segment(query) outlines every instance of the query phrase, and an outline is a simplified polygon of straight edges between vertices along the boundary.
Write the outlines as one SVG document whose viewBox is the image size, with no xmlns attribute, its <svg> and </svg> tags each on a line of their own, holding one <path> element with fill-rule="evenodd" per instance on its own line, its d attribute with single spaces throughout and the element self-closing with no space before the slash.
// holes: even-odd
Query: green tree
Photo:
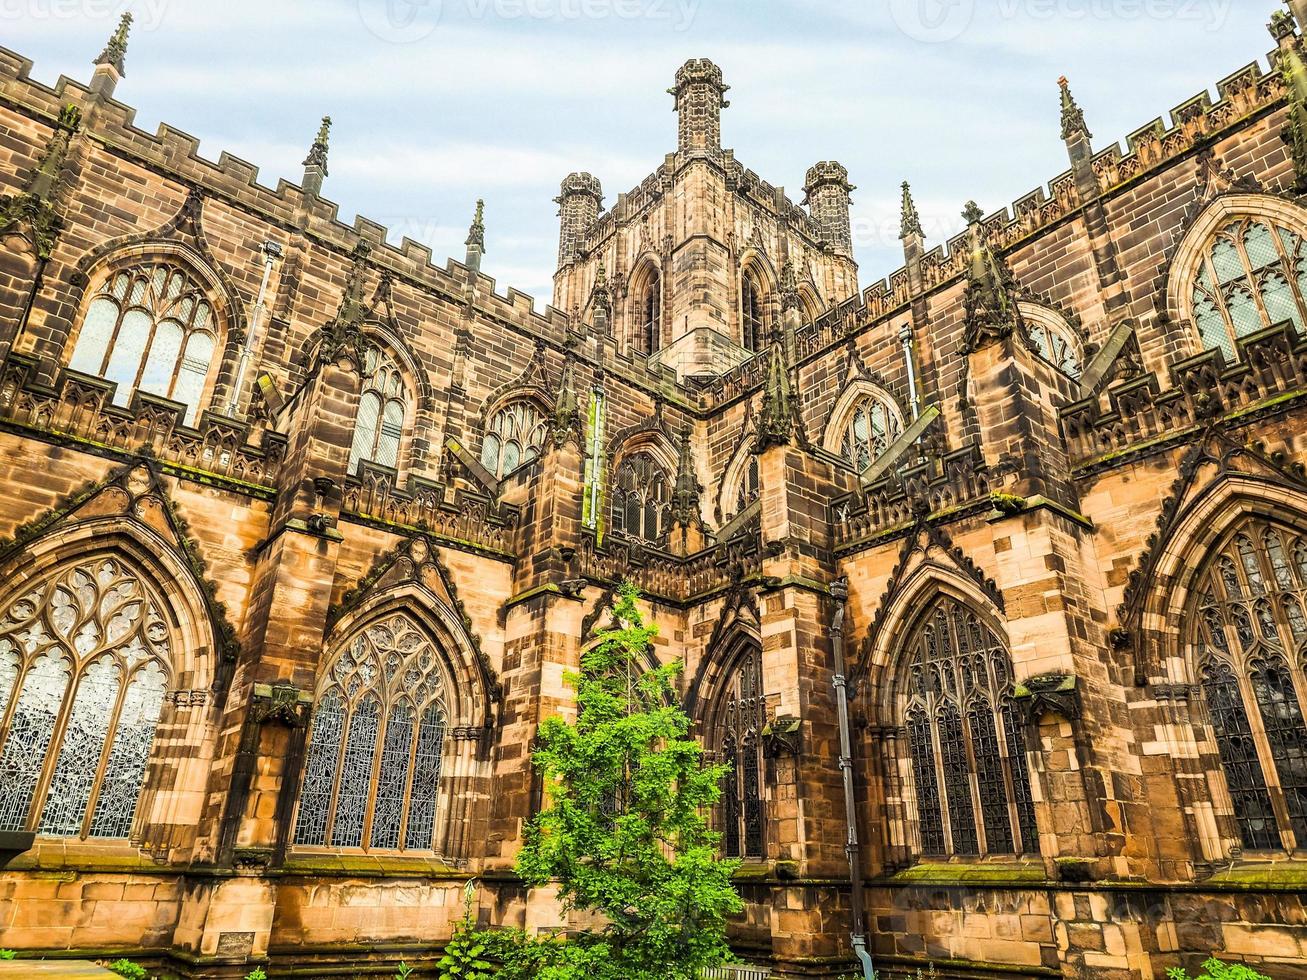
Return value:
<svg viewBox="0 0 1307 980">
<path fill-rule="evenodd" d="M 1270 978 L 1242 964 L 1227 964 L 1216 958 L 1210 958 L 1203 965 L 1204 972 L 1195 980 L 1270 980 Z M 1170 980 L 1190 980 L 1186 971 L 1179 968 L 1172 968 L 1167 971 L 1167 975 Z"/>
<path fill-rule="evenodd" d="M 732 959 L 725 938 L 725 920 L 743 909 L 730 880 L 737 863 L 719 858 L 719 835 L 708 827 L 706 815 L 719 798 L 723 767 L 706 766 L 701 746 L 690 736 L 690 721 L 679 704 L 673 683 L 680 665 L 648 669 L 646 656 L 657 629 L 644 624 L 636 604 L 637 592 L 629 583 L 621 588 L 614 609 L 616 622 L 582 658 L 581 672 L 568 678 L 577 688 L 578 717 L 573 724 L 555 716 L 541 725 L 533 761 L 544 780 L 549 803 L 528 826 L 516 869 L 529 886 L 557 883 L 563 908 L 594 914 L 601 926 L 563 941 L 522 939 L 504 955 L 505 975 L 519 974 L 538 980 L 697 980 L 701 969 Z"/>
</svg>

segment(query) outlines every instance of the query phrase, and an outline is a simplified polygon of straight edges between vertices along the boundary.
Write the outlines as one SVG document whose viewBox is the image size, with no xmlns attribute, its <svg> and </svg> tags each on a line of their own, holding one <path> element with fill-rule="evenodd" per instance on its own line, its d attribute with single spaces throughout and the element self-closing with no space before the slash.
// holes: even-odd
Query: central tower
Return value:
<svg viewBox="0 0 1307 980">
<path fill-rule="evenodd" d="M 794 283 L 807 319 L 858 292 L 857 271 L 852 256 L 847 171 L 836 161 L 818 163 L 807 172 L 805 208 L 743 166 L 722 144 L 721 119 L 728 89 L 721 68 L 706 58 L 690 59 L 676 71 L 670 92 L 678 119 L 678 146 L 640 186 L 619 196 L 610 211 L 603 213 L 599 179 L 589 174 L 573 173 L 562 182 L 559 267 L 555 277 L 554 305 L 591 322 L 605 322 L 619 354 L 671 368 L 682 381 L 707 380 L 731 370 L 764 349 L 781 316 L 780 283 Z M 595 307 L 611 305 L 610 316 L 595 318 Z"/>
</svg>

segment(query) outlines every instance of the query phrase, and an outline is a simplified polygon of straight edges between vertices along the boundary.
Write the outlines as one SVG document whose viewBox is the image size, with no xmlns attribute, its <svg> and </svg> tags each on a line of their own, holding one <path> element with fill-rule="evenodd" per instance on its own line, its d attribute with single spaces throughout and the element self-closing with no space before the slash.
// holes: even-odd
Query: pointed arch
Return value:
<svg viewBox="0 0 1307 980">
<path fill-rule="evenodd" d="M 1230 362 L 1238 359 L 1237 338 L 1289 318 L 1300 333 L 1307 329 L 1307 209 L 1287 199 L 1264 193 L 1235 192 L 1218 195 L 1195 216 L 1176 243 L 1168 268 L 1165 289 L 1166 308 L 1171 322 L 1192 324 L 1192 349 L 1219 348 Z"/>
<path fill-rule="evenodd" d="M 904 415 L 897 401 L 887 388 L 867 378 L 851 378 L 829 414 L 820 445 L 828 452 L 860 470 L 864 469 L 902 433 L 904 428 Z"/>
<path fill-rule="evenodd" d="M 45 534 L 10 550 L 0 563 L 0 765 L 7 775 L 0 793 L 0 829 L 33 830 L 42 836 L 131 840 L 140 847 L 163 850 L 183 844 L 199 822 L 211 745 L 205 734 L 214 713 L 221 648 L 210 626 L 205 591 L 169 537 L 138 516 L 150 506 L 112 513 L 103 495 L 93 517 L 47 527 Z M 194 747 L 191 757 L 159 750 L 161 745 Z M 158 792 L 164 785 L 175 791 L 164 806 Z"/>
<path fill-rule="evenodd" d="M 809 280 L 804 280 L 798 284 L 799 297 L 803 307 L 805 322 L 814 322 L 827 307 L 814 283 Z"/>
<path fill-rule="evenodd" d="M 1071 378 L 1078 380 L 1084 369 L 1084 351 L 1081 339 L 1074 327 L 1061 312 L 1043 304 L 1021 299 L 1016 305 L 1022 316 L 1031 346 L 1041 358 Z"/>
<path fill-rule="evenodd" d="M 661 257 L 648 250 L 636 261 L 629 279 L 629 288 L 627 292 L 626 349 L 638 351 L 648 356 L 657 352 L 663 345 L 663 326 L 666 308 L 666 292 Z"/>
<path fill-rule="evenodd" d="M 362 462 L 378 465 L 403 473 L 409 468 L 412 443 L 418 411 L 418 382 L 411 365 L 400 353 L 404 348 L 394 348 L 385 335 L 377 330 L 375 323 L 367 326 L 370 343 L 365 353 L 359 399 L 356 411 L 347 472 L 356 475 Z"/>
<path fill-rule="evenodd" d="M 750 404 L 741 427 L 736 447 L 720 481 L 717 506 L 718 518 L 722 521 L 729 520 L 758 498 L 760 487 L 757 455 L 752 451 L 753 417 Z"/>
</svg>

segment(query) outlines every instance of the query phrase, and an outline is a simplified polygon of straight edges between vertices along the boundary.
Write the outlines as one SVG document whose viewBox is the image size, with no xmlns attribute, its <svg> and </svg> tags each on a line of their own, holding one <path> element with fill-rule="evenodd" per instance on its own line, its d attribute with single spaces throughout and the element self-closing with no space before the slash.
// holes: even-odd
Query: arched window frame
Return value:
<svg viewBox="0 0 1307 980">
<path fill-rule="evenodd" d="M 764 684 L 761 645 L 755 634 L 739 631 L 724 642 L 720 653 L 731 665 L 725 676 L 721 692 L 710 716 L 712 729 L 707 736 L 718 763 L 726 767 L 719 810 L 724 857 L 760 862 L 766 858 L 766 762 L 763 750 L 763 732 L 769 720 L 768 700 Z"/>
<path fill-rule="evenodd" d="M 660 542 L 671 528 L 671 494 L 673 483 L 669 468 L 663 464 L 649 446 L 630 449 L 618 459 L 612 469 L 613 474 L 611 496 L 611 529 L 618 534 L 650 543 Z"/>
<path fill-rule="evenodd" d="M 447 808 L 443 778 L 456 699 L 445 651 L 418 618 L 401 609 L 390 609 L 355 628 L 329 657 L 317 690 L 293 827 L 295 847 L 430 853 L 439 850 L 441 816 Z"/>
<path fill-rule="evenodd" d="M 660 264 L 650 255 L 641 261 L 633 277 L 632 300 L 630 319 L 629 342 L 631 348 L 650 357 L 662 347 L 664 303 L 662 272 Z"/>
<path fill-rule="evenodd" d="M 215 273 L 180 252 L 160 250 L 121 255 L 93 272 L 79 315 L 77 330 L 68 347 L 68 369 L 115 382 L 113 404 L 126 406 L 137 390 L 184 404 L 183 424 L 194 425 L 201 410 L 211 403 L 225 347 L 228 325 L 224 312 L 230 305 Z"/>
<path fill-rule="evenodd" d="M 1199 214 L 1178 245 L 1171 264 L 1167 290 L 1168 311 L 1173 321 L 1192 324 L 1193 349 L 1220 349 L 1228 362 L 1239 360 L 1239 341 L 1243 336 L 1290 319 L 1300 333 L 1305 330 L 1307 314 L 1307 210 L 1284 199 L 1256 193 L 1231 193 L 1216 198 Z M 1274 258 L 1260 245 L 1250 259 L 1247 231 L 1252 224 L 1260 224 L 1272 230 L 1268 240 L 1276 254 Z M 1223 252 L 1241 266 L 1239 274 L 1224 278 L 1217 267 L 1216 249 L 1224 241 Z M 1268 277 L 1276 273 L 1284 280 L 1278 293 L 1267 293 Z"/>
<path fill-rule="evenodd" d="M 1225 532 L 1204 563 L 1189 597 L 1188 638 L 1225 789 L 1245 851 L 1287 851 L 1307 845 L 1307 733 L 1303 723 L 1307 694 L 1307 535 L 1282 523 L 1248 515 Z"/>
<path fill-rule="evenodd" d="M 901 648 L 897 708 L 905 734 L 920 852 L 923 857 L 1024 856 L 1040 852 L 1024 732 L 1016 704 L 1013 668 L 1007 649 L 996 630 L 967 604 L 944 592 L 931 599 Z"/>
<path fill-rule="evenodd" d="M 741 345 L 748 351 L 757 352 L 764 350 L 770 334 L 767 304 L 768 294 L 764 279 L 755 266 L 747 264 L 741 274 L 740 303 Z"/>
<path fill-rule="evenodd" d="M 859 472 L 865 469 L 904 432 L 903 416 L 893 398 L 884 388 L 865 380 L 859 380 L 848 386 L 833 409 L 823 437 L 823 447 Z"/>
<path fill-rule="evenodd" d="M 0 608 L 0 771 L 7 773 L 0 790 L 0 830 L 32 830 L 41 836 L 104 840 L 133 838 L 145 818 L 146 777 L 174 671 L 174 652 L 193 639 L 173 635 L 171 614 L 144 568 L 129 557 L 129 546 L 119 550 L 93 550 L 66 556 L 48 565 L 38 560 L 39 573 L 17 585 Z M 89 521 L 75 536 L 104 539 L 105 531 Z"/>
<path fill-rule="evenodd" d="M 386 347 L 374 344 L 366 352 L 362 384 L 354 424 L 347 473 L 355 475 L 363 461 L 400 471 L 412 423 L 415 401 L 406 371 Z"/>
<path fill-rule="evenodd" d="M 482 438 L 481 463 L 496 479 L 504 479 L 521 467 L 536 460 L 544 447 L 548 433 L 548 413 L 533 398 L 519 398 L 499 407 L 489 418 Z"/>
<path fill-rule="evenodd" d="M 1026 326 L 1026 330 L 1034 350 L 1041 358 L 1072 379 L 1079 380 L 1084 368 L 1083 344 L 1072 327 L 1061 314 L 1035 303 L 1019 302 L 1018 306 Z"/>
</svg>

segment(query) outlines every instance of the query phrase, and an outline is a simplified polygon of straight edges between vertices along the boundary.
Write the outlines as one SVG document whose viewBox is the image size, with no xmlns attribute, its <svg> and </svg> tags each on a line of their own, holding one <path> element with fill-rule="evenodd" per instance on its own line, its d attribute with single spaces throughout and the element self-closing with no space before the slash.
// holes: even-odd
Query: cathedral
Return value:
<svg viewBox="0 0 1307 980">
<path fill-rule="evenodd" d="M 1283 979 L 1307 974 L 1307 0 L 1271 14 L 1269 53 L 1237 52 L 1242 68 L 1116 143 L 1095 148 L 1087 114 L 1062 79 L 1059 122 L 1069 169 L 998 212 L 967 204 L 965 233 L 928 244 L 907 184 L 902 193 L 903 267 L 864 285 L 853 258 L 848 168 L 814 160 L 797 201 L 721 146 L 727 80 L 711 60 L 688 60 L 671 81 L 677 143 L 640 185 L 613 197 L 586 171 L 561 180 L 557 271 L 548 308 L 481 273 L 486 228 L 478 206 L 463 259 L 434 263 L 429 249 L 364 218 L 342 224 L 327 192 L 330 120 L 310 145 L 301 183 L 260 184 L 255 166 L 226 153 L 210 161 L 183 130 L 142 131 L 119 96 L 130 29 L 125 18 L 83 82 L 39 83 L 24 57 L 0 48 L 0 947 L 47 958 L 130 958 L 172 978 L 389 976 L 401 961 L 430 972 L 466 907 L 480 924 L 538 931 L 575 929 L 548 889 L 528 890 L 513 871 L 524 827 L 543 802 L 530 751 L 541 721 L 576 710 L 567 675 L 611 619 L 615 589 L 629 579 L 659 633 L 650 662 L 683 664 L 680 693 L 698 739 L 727 772 L 713 820 L 747 906 L 729 930 L 739 957 L 777 980 L 861 974 L 857 932 L 880 977 L 1147 979 L 1215 955 Z M 1058 139 L 1058 105 L 1050 85 L 1049 139 Z"/>
</svg>

